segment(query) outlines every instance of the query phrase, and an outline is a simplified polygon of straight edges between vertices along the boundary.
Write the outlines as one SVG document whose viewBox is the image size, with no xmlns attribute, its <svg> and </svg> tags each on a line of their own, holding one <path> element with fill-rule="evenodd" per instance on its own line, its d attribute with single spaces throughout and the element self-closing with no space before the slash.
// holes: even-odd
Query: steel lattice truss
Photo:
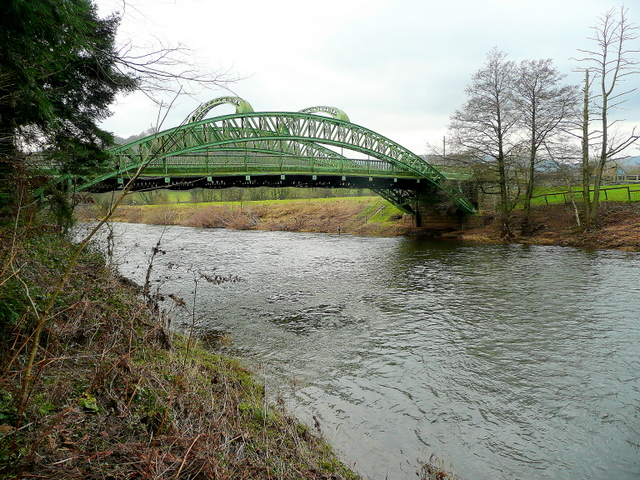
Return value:
<svg viewBox="0 0 640 480">
<path fill-rule="evenodd" d="M 138 171 L 141 179 L 158 177 L 187 179 L 205 178 L 210 188 L 215 188 L 222 179 L 239 178 L 246 182 L 241 186 L 256 186 L 266 184 L 260 182 L 260 177 L 278 178 L 283 181 L 289 177 L 314 179 L 339 177 L 343 183 L 337 186 L 363 185 L 381 195 L 405 211 L 412 213 L 411 203 L 439 191 L 452 198 L 461 210 L 471 213 L 475 209 L 458 189 L 447 185 L 445 176 L 417 155 L 378 133 L 344 120 L 347 116 L 341 110 L 330 107 L 313 107 L 300 112 L 254 112 L 248 103 L 239 99 L 225 97 L 204 104 L 190 116 L 190 123 L 160 132 L 111 150 L 116 165 L 113 171 L 85 183 L 81 188 L 89 188 L 111 179 L 119 178 L 121 183 Z M 237 106 L 235 114 L 201 119 L 211 108 L 221 103 L 231 103 Z M 318 116 L 312 112 L 328 113 L 334 117 Z M 368 180 L 360 183 L 348 181 L 355 178 Z M 298 186 L 312 186 L 303 182 Z M 225 186 L 235 185 L 227 182 Z"/>
</svg>

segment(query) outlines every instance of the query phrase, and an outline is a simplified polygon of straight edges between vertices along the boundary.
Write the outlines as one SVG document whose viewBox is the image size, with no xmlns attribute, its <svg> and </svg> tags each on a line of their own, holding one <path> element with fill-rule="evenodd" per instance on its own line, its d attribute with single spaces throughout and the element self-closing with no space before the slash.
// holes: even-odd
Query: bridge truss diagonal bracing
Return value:
<svg viewBox="0 0 640 480">
<path fill-rule="evenodd" d="M 411 204 L 422 197 L 440 195 L 455 203 L 459 210 L 473 214 L 474 208 L 457 187 L 451 186 L 444 175 L 422 158 L 384 136 L 346 120 L 347 116 L 340 110 L 327 107 L 313 107 L 300 112 L 255 112 L 247 102 L 232 102 L 225 97 L 224 102 L 236 104 L 237 113 L 211 118 L 201 118 L 211 107 L 223 102 L 214 100 L 203 105 L 189 118 L 193 121 L 181 126 L 168 129 L 111 150 L 114 161 L 113 170 L 84 183 L 81 188 L 97 191 L 122 185 L 142 167 L 138 182 L 148 188 L 158 187 L 189 188 L 200 186 L 207 188 L 223 188 L 227 186 L 259 186 L 271 184 L 301 186 L 332 186 L 371 189 L 408 213 L 415 213 Z M 319 115 L 315 112 L 327 113 L 332 116 Z"/>
</svg>

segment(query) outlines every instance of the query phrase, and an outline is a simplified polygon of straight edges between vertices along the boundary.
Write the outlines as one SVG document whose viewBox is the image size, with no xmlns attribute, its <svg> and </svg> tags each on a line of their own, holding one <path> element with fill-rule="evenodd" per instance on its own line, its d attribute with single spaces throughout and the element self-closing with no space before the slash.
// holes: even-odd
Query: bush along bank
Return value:
<svg viewBox="0 0 640 480">
<path fill-rule="evenodd" d="M 239 362 L 204 348 L 197 339 L 171 333 L 152 298 L 141 298 L 141 290 L 106 267 L 103 257 L 94 251 L 84 253 L 47 317 L 38 317 L 76 247 L 62 236 L 49 231 L 44 227 L 26 227 L 20 231 L 1 232 L 0 256 L 2 263 L 0 286 L 0 470 L 0 478 L 101 479 L 265 479 L 357 479 L 357 475 L 340 463 L 329 446 L 311 430 L 287 415 L 282 405 L 266 403 L 262 387 Z M 26 371 L 38 321 L 44 321 L 30 376 Z"/>
</svg>

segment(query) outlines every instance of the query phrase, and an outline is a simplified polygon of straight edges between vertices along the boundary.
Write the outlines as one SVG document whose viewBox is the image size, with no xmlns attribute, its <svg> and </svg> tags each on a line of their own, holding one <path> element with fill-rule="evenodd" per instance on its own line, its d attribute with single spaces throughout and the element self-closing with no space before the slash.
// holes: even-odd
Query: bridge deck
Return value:
<svg viewBox="0 0 640 480">
<path fill-rule="evenodd" d="M 349 188 L 370 188 L 406 212 L 413 213 L 412 205 L 429 197 L 442 201 L 439 196 L 447 197 L 462 210 L 471 213 L 475 209 L 455 185 L 449 183 L 441 172 L 422 158 L 384 136 L 340 118 L 329 118 L 304 112 L 248 112 L 193 121 L 193 122 L 157 133 L 111 150 L 114 160 L 110 172 L 80 181 L 79 188 L 93 190 L 121 187 L 130 178 L 140 177 L 130 187 L 135 188 L 224 188 L 230 186 L 290 185 L 303 187 L 325 185 Z"/>
</svg>

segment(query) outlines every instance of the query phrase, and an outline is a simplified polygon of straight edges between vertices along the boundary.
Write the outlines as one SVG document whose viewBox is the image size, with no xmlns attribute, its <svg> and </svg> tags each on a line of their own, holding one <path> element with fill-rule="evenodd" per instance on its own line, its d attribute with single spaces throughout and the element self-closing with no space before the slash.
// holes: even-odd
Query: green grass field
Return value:
<svg viewBox="0 0 640 480">
<path fill-rule="evenodd" d="M 182 191 L 162 190 L 156 192 L 134 193 L 129 196 L 125 204 L 130 204 L 156 206 L 171 204 L 178 208 L 182 205 L 199 205 L 203 207 L 212 203 L 219 204 L 268 204 L 303 200 L 299 197 L 283 200 L 265 199 L 255 200 L 250 197 L 240 200 L 232 200 L 233 196 L 217 194 L 215 199 L 211 195 L 201 198 L 190 191 Z M 582 200 L 582 191 L 580 186 L 574 186 L 570 190 L 561 187 L 545 188 L 537 188 L 532 199 L 532 206 L 569 203 L 573 200 L 579 204 Z M 623 185 L 613 185 L 602 187 L 600 194 L 600 201 L 635 202 L 640 202 L 640 184 L 627 184 Z M 324 198 L 314 198 L 315 201 L 330 201 L 338 197 Z M 371 215 L 380 216 L 373 211 L 379 207 L 371 207 L 372 211 L 366 213 Z M 358 202 L 358 198 L 369 198 L 365 197 L 348 196 L 354 202 Z M 522 199 L 520 199 L 516 208 L 522 208 Z M 383 219 L 373 218 L 372 221 L 379 221 Z M 387 208 L 385 214 L 389 213 Z"/>
<path fill-rule="evenodd" d="M 582 200 L 582 192 L 581 187 L 574 187 L 570 190 L 557 188 L 551 189 L 537 189 L 532 200 L 532 205 L 539 205 L 563 203 L 570 203 L 572 195 L 576 201 Z M 600 194 L 600 201 L 608 201 L 633 202 L 640 201 L 640 184 L 629 184 L 627 185 L 618 185 L 602 187 Z"/>
</svg>

